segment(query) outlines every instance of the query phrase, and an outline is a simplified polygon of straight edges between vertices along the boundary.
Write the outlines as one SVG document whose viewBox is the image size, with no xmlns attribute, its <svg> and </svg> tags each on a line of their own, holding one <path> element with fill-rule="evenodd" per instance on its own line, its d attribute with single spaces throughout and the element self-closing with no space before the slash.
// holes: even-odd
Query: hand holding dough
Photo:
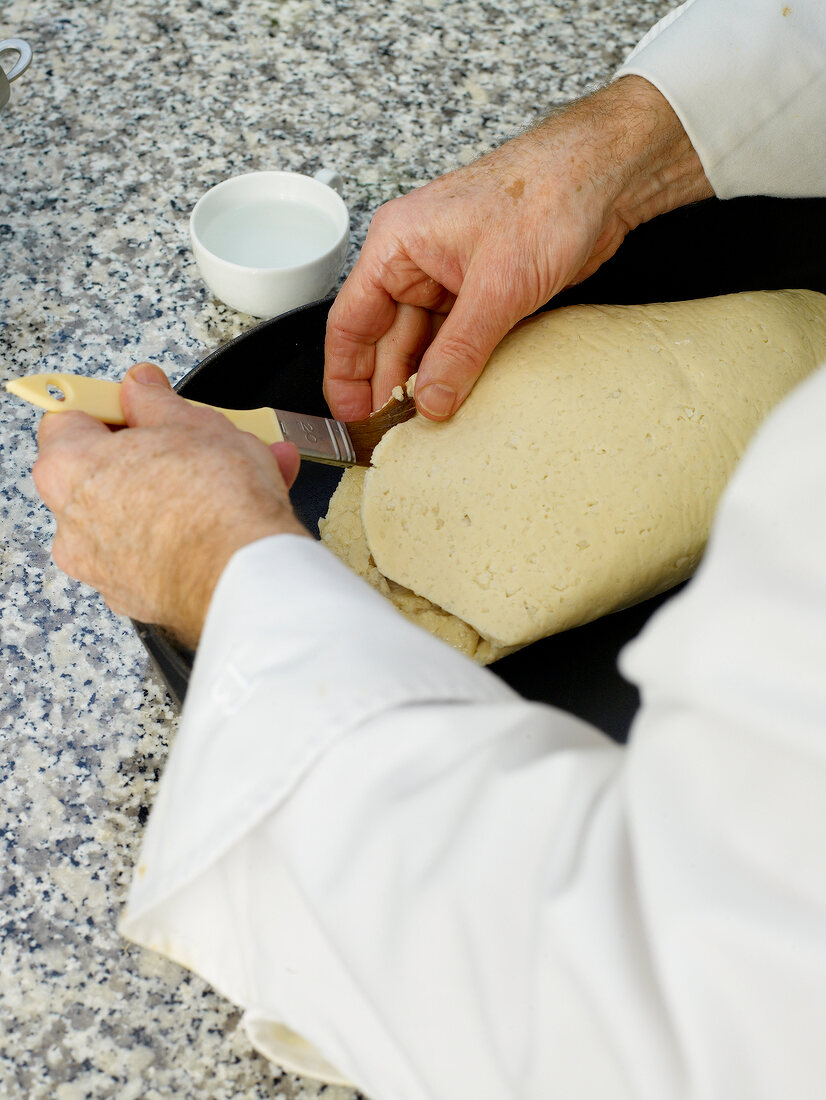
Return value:
<svg viewBox="0 0 826 1100">
<path fill-rule="evenodd" d="M 331 504 L 322 539 L 412 617 L 484 663 L 540 638 L 586 622 L 664 591 L 691 575 L 701 557 L 720 495 L 756 427 L 789 390 L 826 358 L 826 297 L 806 290 L 738 294 L 696 301 L 639 306 L 574 306 L 524 320 L 499 344 L 466 404 L 448 422 L 438 423 L 419 417 L 390 431 L 376 450 L 367 476 L 348 471 Z"/>
</svg>

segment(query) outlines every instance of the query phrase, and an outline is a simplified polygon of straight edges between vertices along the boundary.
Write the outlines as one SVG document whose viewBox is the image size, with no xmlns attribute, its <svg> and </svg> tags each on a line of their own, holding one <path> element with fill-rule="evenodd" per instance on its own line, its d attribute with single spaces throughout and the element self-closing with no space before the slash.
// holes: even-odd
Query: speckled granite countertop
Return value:
<svg viewBox="0 0 826 1100">
<path fill-rule="evenodd" d="M 195 272 L 187 241 L 187 214 L 203 190 L 231 174 L 270 167 L 312 171 L 329 164 L 344 172 L 353 222 L 351 265 L 376 205 L 502 142 L 528 120 L 607 77 L 642 33 L 673 4 L 662 0 L 247 0 L 66 0 L 6 0 L 0 20 L 0 38 L 24 37 L 36 54 L 0 117 L 0 379 L 52 369 L 119 377 L 134 360 L 152 358 L 176 380 L 211 349 L 256 323 L 212 301 Z M 30 482 L 37 415 L 5 394 L 0 398 L 2 481 L 0 564 L 0 839 L 0 1095 L 8 1100 L 106 1098 L 347 1098 L 353 1094 L 284 1075 L 250 1050 L 234 1009 L 188 972 L 120 940 L 115 928 L 177 716 L 129 623 L 112 615 L 97 596 L 61 575 L 49 560 L 52 522 Z"/>
</svg>

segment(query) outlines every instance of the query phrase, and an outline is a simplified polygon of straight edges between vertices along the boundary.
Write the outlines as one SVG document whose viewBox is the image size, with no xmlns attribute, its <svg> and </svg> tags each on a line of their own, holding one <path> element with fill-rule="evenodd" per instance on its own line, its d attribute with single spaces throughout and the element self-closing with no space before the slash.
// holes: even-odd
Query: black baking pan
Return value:
<svg viewBox="0 0 826 1100">
<path fill-rule="evenodd" d="M 665 215 L 631 233 L 617 254 L 588 281 L 554 298 L 551 308 L 580 302 L 636 303 L 697 298 L 745 290 L 803 288 L 826 292 L 826 199 L 796 200 L 750 198 L 725 201 L 711 200 Z M 539 642 L 492 665 L 490 670 L 528 698 L 553 704 L 587 719 L 618 741 L 624 741 L 638 703 L 638 693 L 617 672 L 617 654 L 671 593 Z M 243 407 L 272 406 L 320 414 L 328 412 L 322 396 L 323 342 L 331 299 L 317 302 L 261 324 L 211 353 L 180 381 L 177 390 L 187 397 L 218 405 Z M 341 472 L 335 468 L 304 462 L 291 494 L 299 518 L 315 534 Z M 179 706 L 185 695 L 193 657 L 157 627 L 135 624 L 141 638 Z"/>
</svg>

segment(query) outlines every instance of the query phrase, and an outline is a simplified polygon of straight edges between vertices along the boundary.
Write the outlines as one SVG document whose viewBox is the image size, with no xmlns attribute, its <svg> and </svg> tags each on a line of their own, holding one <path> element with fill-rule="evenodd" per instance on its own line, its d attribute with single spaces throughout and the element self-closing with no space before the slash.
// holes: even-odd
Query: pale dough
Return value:
<svg viewBox="0 0 826 1100">
<path fill-rule="evenodd" d="M 670 588 L 693 573 L 703 551 L 719 496 L 756 427 L 778 401 L 826 358 L 826 297 L 807 290 L 739 294 L 695 301 L 638 306 L 577 306 L 551 311 L 521 323 L 497 347 L 467 402 L 448 423 L 436 424 L 418 416 L 388 433 L 374 452 L 373 468 L 346 472 L 321 525 L 325 543 L 414 620 L 484 664 L 539 638 L 586 622 Z"/>
<path fill-rule="evenodd" d="M 319 525 L 322 540 L 335 554 L 381 593 L 393 602 L 398 609 L 410 619 L 483 665 L 489 663 L 503 655 L 502 650 L 480 637 L 479 633 L 462 620 L 438 607 L 425 598 L 388 579 L 379 572 L 371 556 L 360 515 L 363 485 L 367 470 L 361 467 L 351 467 L 345 471 L 330 501 L 327 517 L 320 520 Z"/>
</svg>

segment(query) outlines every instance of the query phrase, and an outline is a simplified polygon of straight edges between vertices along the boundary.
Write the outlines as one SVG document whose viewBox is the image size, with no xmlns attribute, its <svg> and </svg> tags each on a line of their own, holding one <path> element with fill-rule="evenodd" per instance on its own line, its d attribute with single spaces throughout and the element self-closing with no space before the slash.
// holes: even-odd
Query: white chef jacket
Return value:
<svg viewBox="0 0 826 1100">
<path fill-rule="evenodd" d="M 824 141 L 826 113 L 826 0 L 688 0 L 649 31 L 616 75 L 638 74 L 653 83 L 671 103 L 697 152 L 716 195 L 724 199 L 743 195 L 816 196 L 826 195 Z"/>
<path fill-rule="evenodd" d="M 625 749 L 571 715 L 521 699 L 498 679 L 415 627 L 315 542 L 288 535 L 261 540 L 240 551 L 228 565 L 212 601 L 177 739 L 164 774 L 121 927 L 125 935 L 197 971 L 241 1007 L 252 1044 L 290 1069 L 356 1084 L 374 1100 L 628 1100 L 810 1098 L 826 1093 L 826 367 L 796 391 L 762 427 L 724 496 L 704 562 L 690 586 L 658 612 L 622 657 L 622 672 L 641 687 L 642 705 Z M 725 194 L 741 169 L 745 189 L 825 193 L 824 106 L 808 93 L 825 78 L 810 71 L 812 43 L 825 42 L 820 0 L 790 0 L 791 14 L 763 0 L 696 0 L 659 25 L 629 64 L 672 97 L 698 144 L 713 185 Z M 696 61 L 705 77 L 726 59 L 730 40 L 759 53 L 738 70 L 741 96 L 723 95 L 706 118 L 704 84 L 689 80 Z M 776 134 L 784 147 L 764 166 L 764 134 Z M 702 40 L 700 17 L 731 29 Z M 805 131 L 809 160 L 793 147 Z"/>
</svg>

